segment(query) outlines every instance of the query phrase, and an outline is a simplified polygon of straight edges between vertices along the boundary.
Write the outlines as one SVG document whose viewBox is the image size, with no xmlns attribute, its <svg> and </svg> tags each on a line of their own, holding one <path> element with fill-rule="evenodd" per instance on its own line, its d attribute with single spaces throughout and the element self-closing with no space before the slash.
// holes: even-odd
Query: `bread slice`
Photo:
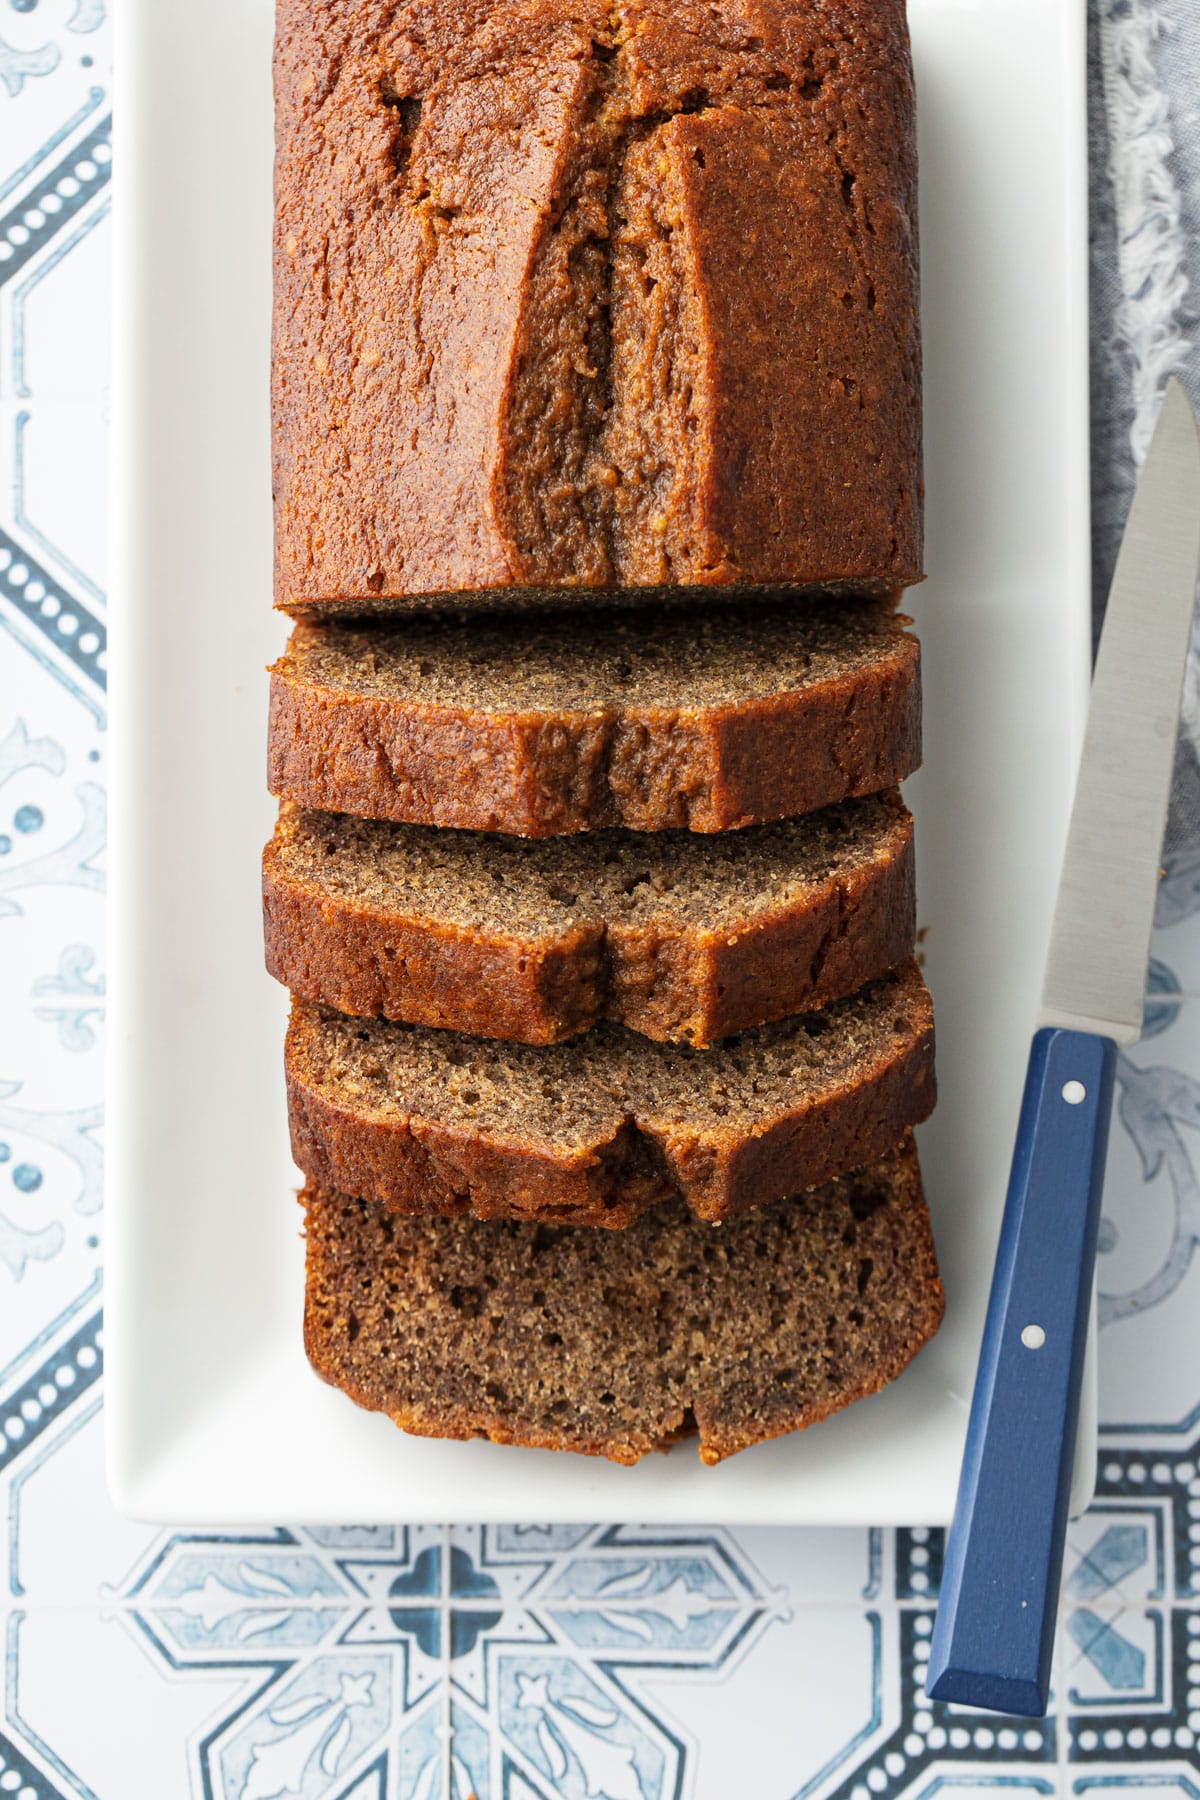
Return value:
<svg viewBox="0 0 1200 1800">
<path fill-rule="evenodd" d="M 278 603 L 289 609 L 562 603 L 564 589 L 608 604 L 630 590 L 685 584 L 695 593 L 748 584 L 896 588 L 921 576 L 920 385 L 913 85 L 902 0 L 335 0 L 278 0 L 273 434 Z"/>
<path fill-rule="evenodd" d="M 272 793 L 302 806 L 364 817 L 543 837 L 617 825 L 648 831 L 675 828 L 713 832 L 796 815 L 899 784 L 920 762 L 919 650 L 903 619 L 887 608 L 827 602 L 809 609 L 726 607 L 694 616 L 682 611 L 431 622 L 372 627 L 300 626 L 272 671 L 268 777 Z"/>
<path fill-rule="evenodd" d="M 634 834 L 619 830 L 541 841 L 367 821 L 284 806 L 264 858 L 263 889 L 267 967 L 293 993 L 347 1014 L 395 1019 L 534 1044 L 561 1042 L 605 1018 L 657 1039 L 698 1044 L 840 999 L 911 955 L 916 926 L 912 820 L 895 793 L 845 803 L 802 819 L 703 838 L 684 833 Z"/>
<path fill-rule="evenodd" d="M 623 1226 L 648 1206 L 678 1194 L 704 1219 L 715 1220 L 817 1184 L 881 1153 L 933 1109 L 934 1098 L 932 1002 L 914 964 L 821 1011 L 762 1027 L 707 1051 L 653 1042 L 605 1024 L 574 1044 L 533 1048 L 382 1021 L 349 1018 L 302 1002 L 295 1005 L 285 1048 L 293 1157 L 310 1182 L 381 1203 L 397 1211 L 543 1219 L 576 1224 Z"/>
<path fill-rule="evenodd" d="M 598 1454 L 626 1464 L 698 1430 L 701 1461 L 712 1464 L 748 1446 L 808 1426 L 892 1381 L 937 1330 L 945 1307 L 915 1149 L 910 1138 L 868 1167 L 796 1198 L 776 1201 L 718 1229 L 701 1223 L 678 1200 L 650 1210 L 625 1232 L 600 1232 L 519 1222 L 400 1218 L 362 1202 L 313 1188 L 303 1195 L 307 1222 L 306 1350 L 316 1371 L 363 1407 L 386 1413 L 407 1432 Z"/>
</svg>

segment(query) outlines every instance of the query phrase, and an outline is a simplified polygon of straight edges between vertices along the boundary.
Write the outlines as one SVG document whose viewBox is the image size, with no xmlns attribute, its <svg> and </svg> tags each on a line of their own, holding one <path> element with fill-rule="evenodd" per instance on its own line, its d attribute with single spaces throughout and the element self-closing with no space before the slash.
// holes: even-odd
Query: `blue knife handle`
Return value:
<svg viewBox="0 0 1200 1800">
<path fill-rule="evenodd" d="M 1027 1716 L 1045 1714 L 1065 1534 L 1117 1050 L 1107 1037 L 1046 1027 L 1033 1037 L 954 1517 L 947 1542 L 927 1683 L 930 1698 Z"/>
</svg>

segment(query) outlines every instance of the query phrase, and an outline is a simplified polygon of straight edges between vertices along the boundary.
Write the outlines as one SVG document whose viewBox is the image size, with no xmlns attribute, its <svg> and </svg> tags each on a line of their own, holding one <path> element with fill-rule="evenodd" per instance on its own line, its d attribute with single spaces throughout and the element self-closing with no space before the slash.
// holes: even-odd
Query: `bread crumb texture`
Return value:
<svg viewBox="0 0 1200 1800">
<path fill-rule="evenodd" d="M 777 1201 L 720 1228 L 701 1223 L 678 1201 L 655 1208 L 622 1233 L 526 1223 L 401 1217 L 321 1188 L 306 1191 L 307 1251 L 306 1348 L 316 1371 L 364 1407 L 383 1412 L 410 1433 L 583 1452 L 627 1463 L 697 1433 L 701 1460 L 711 1464 L 751 1445 L 804 1427 L 881 1388 L 902 1371 L 941 1323 L 944 1301 L 915 1150 L 909 1137 L 876 1163 L 804 1195 Z"/>
</svg>

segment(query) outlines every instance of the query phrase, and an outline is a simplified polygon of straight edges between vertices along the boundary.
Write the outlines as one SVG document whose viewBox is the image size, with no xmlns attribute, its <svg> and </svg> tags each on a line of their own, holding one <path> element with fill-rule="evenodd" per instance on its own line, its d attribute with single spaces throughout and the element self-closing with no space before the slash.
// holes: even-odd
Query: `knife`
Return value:
<svg viewBox="0 0 1200 1800">
<path fill-rule="evenodd" d="M 1200 557 L 1200 433 L 1183 387 L 1171 379 L 1135 495 L 1110 591 L 1094 675 L 1085 738 L 1054 917 L 1039 1022 L 1032 1042 L 952 1527 L 948 1534 L 927 1682 L 928 1697 L 1031 1717 L 1046 1711 L 1117 1049 L 1141 1037 L 1150 939 Z"/>
</svg>

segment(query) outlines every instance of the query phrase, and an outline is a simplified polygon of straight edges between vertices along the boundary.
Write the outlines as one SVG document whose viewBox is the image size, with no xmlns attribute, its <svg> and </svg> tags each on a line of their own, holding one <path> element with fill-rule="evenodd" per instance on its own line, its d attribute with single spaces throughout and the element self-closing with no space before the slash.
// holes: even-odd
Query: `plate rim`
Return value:
<svg viewBox="0 0 1200 1800">
<path fill-rule="evenodd" d="M 129 953 L 119 901 L 131 871 L 123 859 L 125 810 L 133 804 L 141 774 L 132 747 L 137 735 L 130 695 L 139 680 L 139 646 L 128 624 L 129 593 L 136 588 L 133 547 L 138 517 L 130 479 L 136 464 L 134 406 L 126 403 L 129 371 L 137 360 L 132 303 L 147 273 L 136 265 L 136 189 L 140 180 L 137 107 L 151 76 L 138 31 L 139 14 L 164 0 L 126 0 L 114 20 L 119 81 L 114 133 L 113 416 L 110 505 L 113 620 L 110 679 L 111 890 L 107 931 L 111 998 L 106 1083 L 106 1201 L 109 1211 L 104 1277 L 107 1316 L 105 1434 L 108 1487 L 115 1506 L 125 1516 L 165 1526 L 188 1523 L 196 1511 L 175 1488 L 171 1451 L 183 1441 L 177 1432 L 149 1466 L 136 1448 L 137 1389 L 124 1329 L 131 1295 L 126 1233 L 135 1227 L 128 1183 L 132 1157 L 126 1105 L 127 1057 L 121 1047 L 126 1015 L 120 975 Z M 1075 515 L 1064 523 L 1064 541 L 1070 540 L 1078 590 L 1072 594 L 1080 666 L 1063 672 L 1077 750 L 1082 740 L 1091 651 L 1087 244 L 1086 19 L 1081 5 L 1058 12 L 1064 108 L 1074 119 L 1079 145 L 1061 173 L 1063 199 L 1073 221 L 1073 254 L 1062 262 L 1068 313 L 1062 339 L 1071 345 L 1074 435 L 1084 452 L 1075 473 Z M 762 1500 L 751 1518 L 722 1508 L 720 1484 L 714 1484 L 708 1517 L 732 1525 L 816 1524 L 792 1494 Z M 1081 1420 L 1072 1510 L 1089 1499 L 1095 1471 L 1095 1360 L 1091 1360 L 1091 1396 Z M 549 1517 L 567 1521 L 625 1517 L 582 1483 L 554 1502 Z M 249 1499 L 244 1486 L 225 1508 L 209 1499 L 204 1517 L 215 1524 L 269 1523 L 286 1511 Z M 901 1522 L 877 1494 L 822 1521 L 854 1526 Z M 496 1506 L 489 1519 L 518 1521 L 530 1515 L 531 1501 Z M 318 1510 L 305 1513 L 308 1521 L 338 1523 L 375 1514 Z M 405 1521 L 442 1517 L 447 1509 L 440 1501 L 425 1513 L 418 1504 L 403 1513 Z M 529 1490 L 536 1495 L 542 1471 L 530 1460 Z M 645 1510 L 635 1483 L 629 1484 L 629 1506 Z M 924 0 L 925 9 L 954 10 L 942 0 Z M 646 1516 L 667 1519 L 657 1505 Z M 1050 0 L 1039 0 L 1038 12 L 1049 11 Z"/>
</svg>

